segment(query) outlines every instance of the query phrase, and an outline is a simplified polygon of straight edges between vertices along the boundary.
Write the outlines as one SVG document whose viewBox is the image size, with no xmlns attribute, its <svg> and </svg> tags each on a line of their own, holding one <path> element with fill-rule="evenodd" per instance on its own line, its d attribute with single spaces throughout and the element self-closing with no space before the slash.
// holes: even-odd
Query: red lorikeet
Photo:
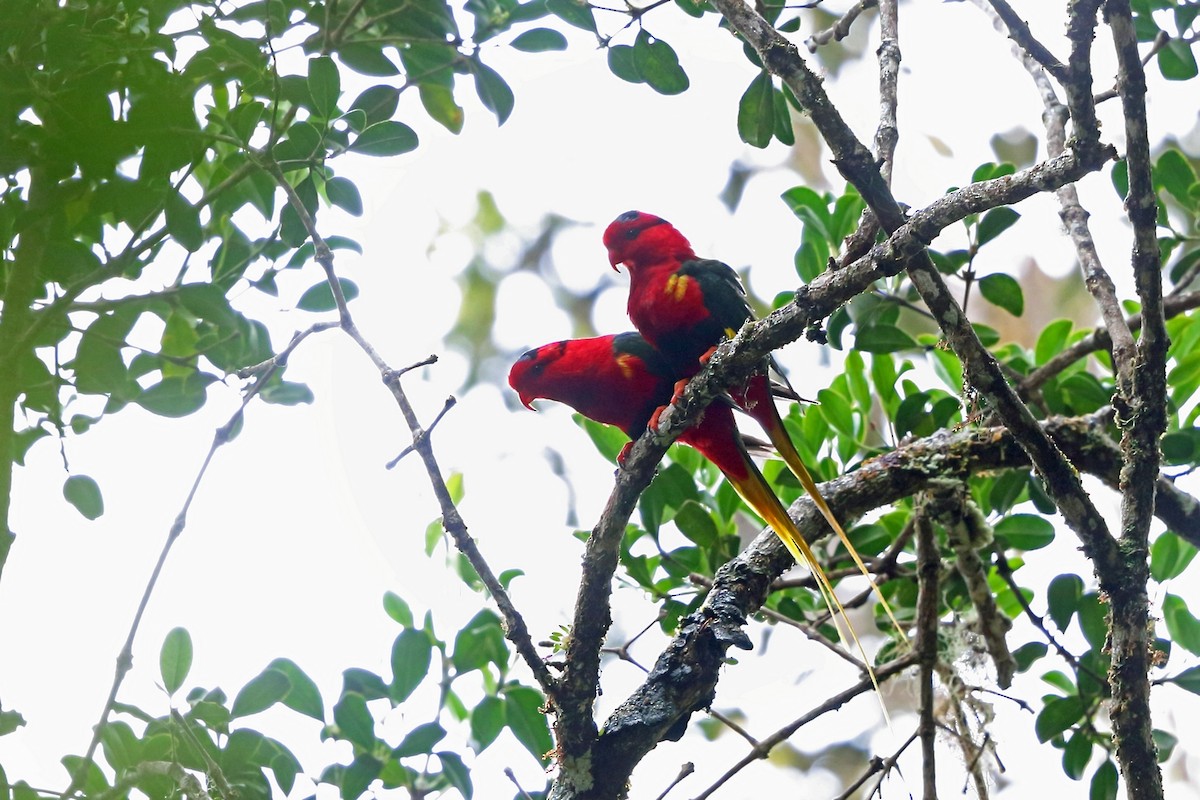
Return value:
<svg viewBox="0 0 1200 800">
<path fill-rule="evenodd" d="M 724 262 L 698 258 L 687 239 L 667 221 L 644 212 L 630 211 L 619 216 L 606 228 L 603 238 L 613 269 L 624 263 L 630 274 L 630 291 L 627 309 L 634 326 L 668 361 L 677 378 L 685 379 L 697 374 L 710 352 L 725 338 L 731 338 L 753 314 L 738 274 Z M 766 363 L 762 371 L 754 374 L 745 385 L 729 387 L 730 398 L 761 425 L 771 442 L 846 547 L 859 569 L 866 575 L 866 567 L 816 485 L 787 432 L 774 402 Z M 886 602 L 872 580 L 871 584 L 897 630 L 902 631 Z M 772 358 L 769 366 L 777 368 Z"/>
</svg>

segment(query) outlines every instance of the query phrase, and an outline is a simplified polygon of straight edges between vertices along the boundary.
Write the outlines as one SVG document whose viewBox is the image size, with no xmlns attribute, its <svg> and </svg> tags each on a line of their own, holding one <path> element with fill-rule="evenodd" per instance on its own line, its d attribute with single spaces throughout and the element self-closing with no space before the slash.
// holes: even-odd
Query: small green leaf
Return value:
<svg viewBox="0 0 1200 800">
<path fill-rule="evenodd" d="M 1081 699 L 1077 696 L 1058 697 L 1048 700 L 1036 719 L 1035 726 L 1035 732 L 1039 741 L 1044 743 L 1067 730 L 1083 717 L 1084 709 Z"/>
<path fill-rule="evenodd" d="M 1196 666 L 1185 670 L 1167 681 L 1174 683 L 1183 689 L 1194 694 L 1200 695 L 1200 666 Z"/>
<path fill-rule="evenodd" d="M 99 487 L 95 480 L 85 475 L 71 475 L 65 482 L 63 488 L 64 498 L 80 512 L 87 519 L 94 520 L 103 514 L 104 509 L 102 495 Z"/>
<path fill-rule="evenodd" d="M 187 630 L 182 627 L 176 627 L 169 632 L 165 638 L 160 653 L 160 673 L 162 677 L 164 686 L 170 695 L 175 693 L 182 685 L 191 667 L 193 656 L 193 648 L 191 639 Z"/>
<path fill-rule="evenodd" d="M 1081 780 L 1092 754 L 1093 744 L 1090 734 L 1084 731 L 1076 731 L 1068 740 L 1064 749 L 1062 761 L 1064 773 L 1073 780 Z"/>
<path fill-rule="evenodd" d="M 597 28 L 591 7 L 588 3 L 575 0 L 547 0 L 546 7 L 551 13 L 571 25 L 591 33 L 597 33 Z"/>
<path fill-rule="evenodd" d="M 483 698 L 471 713 L 470 720 L 470 737 L 469 746 L 477 755 L 493 743 L 506 725 L 505 708 L 505 703 L 498 697 L 490 695 Z"/>
<path fill-rule="evenodd" d="M 1111 760 L 1106 760 L 1097 770 L 1092 779 L 1089 790 L 1089 800 L 1116 800 L 1118 793 L 1118 771 Z"/>
<path fill-rule="evenodd" d="M 408 126 L 398 121 L 386 120 L 368 126 L 354 141 L 348 149 L 370 156 L 395 156 L 412 151 L 419 145 L 417 134 Z"/>
<path fill-rule="evenodd" d="M 567 49 L 567 38 L 557 30 L 546 28 L 534 28 L 519 35 L 511 42 L 511 46 L 519 51 L 528 52 L 560 51 Z"/>
<path fill-rule="evenodd" d="M 1050 583 L 1047 590 L 1047 599 L 1049 616 L 1060 631 L 1065 631 L 1067 626 L 1078 607 L 1083 594 L 1083 582 L 1079 575 L 1071 574 L 1062 574 L 1055 577 Z"/>
<path fill-rule="evenodd" d="M 391 655 L 393 679 L 389 694 L 393 701 L 399 703 L 407 699 L 428 674 L 432 656 L 432 644 L 426 631 L 410 627 L 401 632 L 394 642 Z"/>
<path fill-rule="evenodd" d="M 330 56 L 320 56 L 310 60 L 308 74 L 308 87 L 316 110 L 327 119 L 336 116 L 337 108 L 337 102 L 341 93 L 339 72 L 336 64 Z"/>
<path fill-rule="evenodd" d="M 180 193 L 173 191 L 168 194 L 165 209 L 165 216 L 167 229 L 173 239 L 189 252 L 196 252 L 204 245 L 204 235 L 198 209 L 187 201 Z"/>
<path fill-rule="evenodd" d="M 881 323 L 859 328 L 855 335 L 855 349 L 865 352 L 877 354 L 889 353 L 909 349 L 920 349 L 920 345 L 908 334 L 896 326 Z"/>
<path fill-rule="evenodd" d="M 622 80 L 632 83 L 644 83 L 645 81 L 637 66 L 633 47 L 626 45 L 610 45 L 608 49 L 607 58 L 608 67 L 613 74 Z"/>
<path fill-rule="evenodd" d="M 980 222 L 977 233 L 977 245 L 981 246 L 994 239 L 1014 224 L 1020 217 L 1019 213 L 1008 207 L 998 207 L 986 212 Z"/>
<path fill-rule="evenodd" d="M 1161 73 L 1166 80 L 1182 81 L 1192 79 L 1198 75 L 1198 65 L 1189 43 L 1181 39 L 1172 37 L 1165 46 L 1157 52 L 1157 60 Z"/>
<path fill-rule="evenodd" d="M 335 177 L 327 181 L 325 187 L 326 193 L 331 203 L 354 216 L 361 216 L 363 212 L 363 205 L 361 196 L 355 184 L 346 178 L 342 177 Z"/>
<path fill-rule="evenodd" d="M 512 113 L 515 101 L 512 90 L 505 81 L 496 71 L 477 60 L 471 60 L 469 69 L 473 72 L 476 91 L 484 107 L 496 114 L 498 124 L 503 125 Z"/>
<path fill-rule="evenodd" d="M 697 501 L 689 499 L 684 501 L 676 513 L 674 520 L 675 524 L 686 537 L 691 541 L 702 547 L 711 547 L 717 542 L 718 530 L 708 510 Z"/>
<path fill-rule="evenodd" d="M 1198 549 L 1193 545 L 1172 532 L 1168 531 L 1160 535 L 1155 541 L 1151 548 L 1150 567 L 1152 577 L 1157 581 L 1162 582 L 1177 577 L 1183 572 L 1196 556 Z"/>
<path fill-rule="evenodd" d="M 282 699 L 283 704 L 291 709 L 321 722 L 325 721 L 323 700 L 316 684 L 299 666 L 289 659 L 277 658 L 268 664 L 268 671 L 273 670 L 280 672 L 288 679 L 289 687 Z"/>
<path fill-rule="evenodd" d="M 396 110 L 398 105 L 399 91 L 394 87 L 386 85 L 376 85 L 365 90 L 351 103 L 351 109 L 362 110 L 366 115 L 367 127 L 389 120 Z"/>
<path fill-rule="evenodd" d="M 297 308 L 308 311 L 321 312 L 333 310 L 337 307 L 332 291 L 328 282 L 322 281 L 304 292 L 297 304 Z M 348 302 L 358 296 L 359 292 L 357 285 L 349 279 L 339 278 L 338 280 L 345 298 Z"/>
<path fill-rule="evenodd" d="M 544 713 L 541 709 L 542 697 L 535 689 L 522 686 L 505 688 L 505 713 L 508 726 L 520 743 L 542 764 L 547 764 L 553 745 Z"/>
<path fill-rule="evenodd" d="M 393 749 L 391 754 L 393 758 L 401 758 L 419 755 L 431 754 L 434 746 L 446 736 L 446 730 L 439 724 L 435 722 L 419 725 L 408 733 L 397 747 Z"/>
<path fill-rule="evenodd" d="M 1023 314 L 1024 306 L 1023 293 L 1020 284 L 1010 275 L 1003 273 L 996 273 L 983 277 L 979 282 L 979 289 L 984 298 L 993 304 L 1005 309 L 1014 316 L 1019 317 Z"/>
<path fill-rule="evenodd" d="M 201 373 L 194 372 L 186 376 L 175 376 L 167 377 L 144 391 L 135 399 L 136 403 L 151 412 L 162 416 L 174 418 L 188 415 L 202 407 L 207 399 L 206 386 L 215 380 L 212 376 Z"/>
<path fill-rule="evenodd" d="M 414 626 L 414 618 L 411 609 L 406 601 L 394 592 L 389 591 L 385 593 L 383 601 L 384 608 L 388 616 L 406 628 L 410 628 Z"/>
<path fill-rule="evenodd" d="M 435 754 L 442 764 L 443 774 L 454 788 L 458 790 L 465 800 L 473 800 L 473 785 L 470 778 L 470 773 L 462 759 L 457 753 L 446 751 L 440 751 Z"/>
<path fill-rule="evenodd" d="M 634 60 L 638 71 L 648 85 L 656 91 L 665 95 L 673 95 L 681 93 L 689 88 L 690 82 L 686 74 L 680 65 L 675 51 L 666 41 L 652 38 L 643 27 L 638 34 L 633 47 Z"/>
<path fill-rule="evenodd" d="M 370 753 L 375 745 L 374 721 L 368 709 L 365 697 L 357 692 L 346 691 L 334 708 L 334 719 L 341 736 Z"/>
<path fill-rule="evenodd" d="M 768 72 L 762 71 L 752 81 L 740 100 L 737 121 L 738 132 L 741 139 L 752 146 L 764 149 L 771 140 L 775 127 L 774 89 L 771 76 Z"/>
<path fill-rule="evenodd" d="M 1200 620 L 1191 614 L 1185 601 L 1179 596 L 1168 593 L 1162 603 L 1163 617 L 1173 643 L 1184 648 L 1193 654 L 1200 655 Z"/>
<path fill-rule="evenodd" d="M 262 711 L 283 700 L 291 686 L 288 677 L 280 670 L 268 667 L 239 691 L 233 703 L 231 714 L 233 718 L 251 715 Z"/>
<path fill-rule="evenodd" d="M 1008 545 L 1014 548 L 1027 551 L 1039 549 L 1046 546 L 1054 540 L 1054 529 L 1052 524 L 1043 517 L 1029 514 L 1014 514 L 1006 517 L 995 526 L 995 533 L 1004 538 Z"/>
</svg>

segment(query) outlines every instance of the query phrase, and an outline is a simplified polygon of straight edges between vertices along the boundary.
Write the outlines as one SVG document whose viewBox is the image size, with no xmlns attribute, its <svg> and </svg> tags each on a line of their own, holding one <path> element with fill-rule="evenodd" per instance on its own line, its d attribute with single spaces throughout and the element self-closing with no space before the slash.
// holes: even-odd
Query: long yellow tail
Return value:
<svg viewBox="0 0 1200 800">
<path fill-rule="evenodd" d="M 834 592 L 832 585 L 803 536 L 757 468 L 747 457 L 746 465 L 749 469 L 748 477 L 741 481 L 726 473 L 727 478 L 739 494 L 771 527 L 799 564 L 807 568 L 813 575 L 832 620 L 841 635 L 846 638 L 837 620 L 840 615 L 862 659 L 877 694 L 879 686 L 869 658 L 845 614 L 845 610 Z M 886 718 L 887 712 L 885 706 L 883 710 Z"/>
<path fill-rule="evenodd" d="M 831 510 L 807 469 L 780 420 L 777 425 L 765 426 L 772 443 L 790 469 L 796 476 L 823 516 L 842 542 L 858 568 L 866 578 L 902 641 L 907 641 L 907 636 L 895 617 L 891 608 L 881 592 L 854 546 Z"/>
</svg>

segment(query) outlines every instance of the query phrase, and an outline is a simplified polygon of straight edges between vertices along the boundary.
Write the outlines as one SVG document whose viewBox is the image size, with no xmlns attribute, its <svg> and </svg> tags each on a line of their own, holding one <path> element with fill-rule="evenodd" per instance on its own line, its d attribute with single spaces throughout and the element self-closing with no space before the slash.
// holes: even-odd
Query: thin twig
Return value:
<svg viewBox="0 0 1200 800">
<path fill-rule="evenodd" d="M 854 22 L 863 11 L 879 6 L 879 0 L 857 0 L 859 1 L 831 26 L 810 36 L 805 42 L 810 52 L 815 53 L 818 48 L 833 41 L 841 41 L 847 37 Z"/>
<path fill-rule="evenodd" d="M 696 796 L 695 800 L 703 800 L 710 797 L 722 786 L 748 765 L 767 757 L 772 749 L 792 736 L 796 731 L 827 713 L 837 709 L 855 697 L 871 690 L 874 686 L 869 678 L 865 678 L 852 686 L 834 695 L 808 713 L 778 730 L 762 741 L 702 793 Z M 915 651 L 908 653 L 894 661 L 877 669 L 876 678 L 880 684 L 900 673 L 917 662 L 918 656 Z"/>
<path fill-rule="evenodd" d="M 933 525 L 925 509 L 929 499 L 925 493 L 913 514 L 916 520 L 919 586 L 917 606 L 918 652 L 920 665 L 919 686 L 920 691 L 919 708 L 920 721 L 916 734 L 920 736 L 922 747 L 922 771 L 924 796 L 925 800 L 936 800 L 936 729 L 934 713 L 934 668 L 938 659 L 938 611 L 940 604 L 939 582 L 941 563 Z"/>
</svg>

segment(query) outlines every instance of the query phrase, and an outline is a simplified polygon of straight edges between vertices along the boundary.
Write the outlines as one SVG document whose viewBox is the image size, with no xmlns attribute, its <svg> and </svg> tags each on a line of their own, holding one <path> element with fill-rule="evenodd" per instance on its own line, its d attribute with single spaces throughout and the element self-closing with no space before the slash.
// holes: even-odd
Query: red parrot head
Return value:
<svg viewBox="0 0 1200 800">
<path fill-rule="evenodd" d="M 533 411 L 533 400 L 547 397 L 547 377 L 545 373 L 547 366 L 559 360 L 567 351 L 568 343 L 564 341 L 559 341 L 528 350 L 520 356 L 511 368 L 508 378 L 509 385 L 516 391 L 523 405 Z"/>
<path fill-rule="evenodd" d="M 664 219 L 640 211 L 628 211 L 617 217 L 608 227 L 603 236 L 603 242 L 608 251 L 610 263 L 615 271 L 622 262 L 632 269 L 651 263 L 672 258 L 683 260 L 696 258 L 690 244 L 684 236 Z"/>
</svg>

